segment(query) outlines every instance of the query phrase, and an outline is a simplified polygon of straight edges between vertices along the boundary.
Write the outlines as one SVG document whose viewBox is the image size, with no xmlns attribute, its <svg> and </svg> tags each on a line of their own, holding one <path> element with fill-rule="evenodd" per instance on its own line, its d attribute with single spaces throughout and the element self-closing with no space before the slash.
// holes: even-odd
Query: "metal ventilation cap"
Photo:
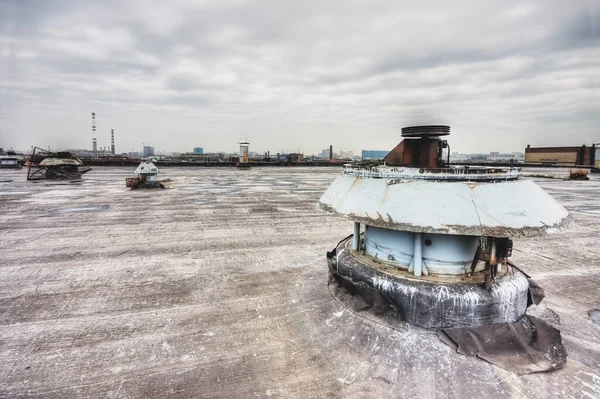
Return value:
<svg viewBox="0 0 600 399">
<path fill-rule="evenodd" d="M 450 135 L 450 126 L 442 125 L 427 125 L 423 126 L 417 126 L 405 127 L 401 129 L 402 133 L 402 137 L 436 137 Z"/>
<path fill-rule="evenodd" d="M 354 221 L 387 229 L 413 232 L 500 237 L 530 237 L 544 235 L 566 227 L 572 222 L 566 209 L 540 187 L 530 180 L 510 180 L 499 182 L 482 182 L 456 181 L 444 182 L 404 178 L 400 179 L 390 179 L 343 174 L 337 177 L 319 200 L 322 208 L 334 212 Z"/>
<path fill-rule="evenodd" d="M 134 173 L 137 174 L 154 174 L 158 173 L 158 169 L 152 162 L 147 161 L 140 163 L 140 164 Z"/>
</svg>

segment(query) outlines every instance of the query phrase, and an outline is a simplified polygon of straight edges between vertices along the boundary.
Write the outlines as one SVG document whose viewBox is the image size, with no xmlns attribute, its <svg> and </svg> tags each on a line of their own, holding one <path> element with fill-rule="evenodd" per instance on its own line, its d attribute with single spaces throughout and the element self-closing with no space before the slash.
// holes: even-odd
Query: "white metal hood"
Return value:
<svg viewBox="0 0 600 399">
<path fill-rule="evenodd" d="M 442 181 L 403 179 L 367 178 L 346 174 L 342 174 L 336 178 L 320 199 L 320 203 L 323 208 L 345 216 L 354 221 L 385 228 L 404 231 L 501 237 L 519 237 L 544 235 L 569 224 L 571 219 L 566 209 L 540 187 L 530 180 L 518 180 L 497 182 Z"/>
</svg>

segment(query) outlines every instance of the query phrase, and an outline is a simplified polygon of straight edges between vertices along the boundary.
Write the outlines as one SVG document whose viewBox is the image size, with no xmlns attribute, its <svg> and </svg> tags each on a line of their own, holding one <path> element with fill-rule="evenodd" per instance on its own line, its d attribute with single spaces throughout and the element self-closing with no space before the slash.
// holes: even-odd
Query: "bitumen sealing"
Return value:
<svg viewBox="0 0 600 399">
<path fill-rule="evenodd" d="M 600 175 L 591 175 L 591 181 L 534 178 L 572 213 L 576 223 L 568 230 L 540 238 L 515 239 L 512 259 L 547 291 L 543 310 L 559 326 L 569 357 L 563 370 L 520 376 L 475 358 L 460 355 L 440 341 L 434 332 L 402 324 L 395 329 L 347 310 L 330 295 L 325 253 L 353 231 L 351 222 L 320 209 L 317 200 L 341 169 L 276 167 L 241 170 L 233 168 L 162 168 L 160 177 L 171 179 L 168 190 L 130 190 L 125 187 L 125 177 L 133 177 L 133 167 L 96 167 L 79 182 L 26 182 L 26 170 L 0 170 L 0 398 L 165 398 L 225 397 L 230 398 L 504 398 L 600 398 L 600 328 L 598 324 L 600 305 Z M 566 169 L 532 171 L 527 172 L 565 177 Z"/>
</svg>

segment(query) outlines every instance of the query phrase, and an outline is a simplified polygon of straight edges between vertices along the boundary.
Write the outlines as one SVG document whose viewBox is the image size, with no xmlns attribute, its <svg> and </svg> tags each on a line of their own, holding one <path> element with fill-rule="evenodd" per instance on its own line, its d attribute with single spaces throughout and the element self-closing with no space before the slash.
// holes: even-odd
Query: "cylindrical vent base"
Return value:
<svg viewBox="0 0 600 399">
<path fill-rule="evenodd" d="M 425 281 L 418 279 L 391 275 L 376 263 L 367 265 L 349 249 L 348 243 L 344 242 L 338 246 L 330 259 L 330 283 L 350 290 L 353 294 L 363 297 L 366 302 L 377 300 L 386 301 L 385 309 L 397 309 L 399 315 L 406 321 L 412 324 L 427 328 L 449 328 L 501 323 L 511 323 L 520 319 L 525 313 L 527 307 L 529 287 L 528 279 L 519 271 L 509 266 L 506 274 L 494 280 L 489 291 L 480 283 L 456 282 L 439 282 Z M 374 294 L 374 290 L 381 295 Z"/>
</svg>

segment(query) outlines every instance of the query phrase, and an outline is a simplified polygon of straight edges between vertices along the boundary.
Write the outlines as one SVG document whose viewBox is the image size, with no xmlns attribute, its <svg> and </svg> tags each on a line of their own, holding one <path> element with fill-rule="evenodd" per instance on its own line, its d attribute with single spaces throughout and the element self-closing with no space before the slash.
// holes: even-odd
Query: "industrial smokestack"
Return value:
<svg viewBox="0 0 600 399">
<path fill-rule="evenodd" d="M 111 154 L 114 155 L 115 155 L 115 150 L 114 133 L 114 129 L 111 129 Z"/>
<path fill-rule="evenodd" d="M 95 114 L 96 113 L 92 112 L 92 124 L 93 142 L 93 151 L 96 152 L 97 150 L 96 128 Z"/>
<path fill-rule="evenodd" d="M 331 161 L 333 158 L 333 147 L 334 146 L 330 145 L 329 158 Z"/>
</svg>

